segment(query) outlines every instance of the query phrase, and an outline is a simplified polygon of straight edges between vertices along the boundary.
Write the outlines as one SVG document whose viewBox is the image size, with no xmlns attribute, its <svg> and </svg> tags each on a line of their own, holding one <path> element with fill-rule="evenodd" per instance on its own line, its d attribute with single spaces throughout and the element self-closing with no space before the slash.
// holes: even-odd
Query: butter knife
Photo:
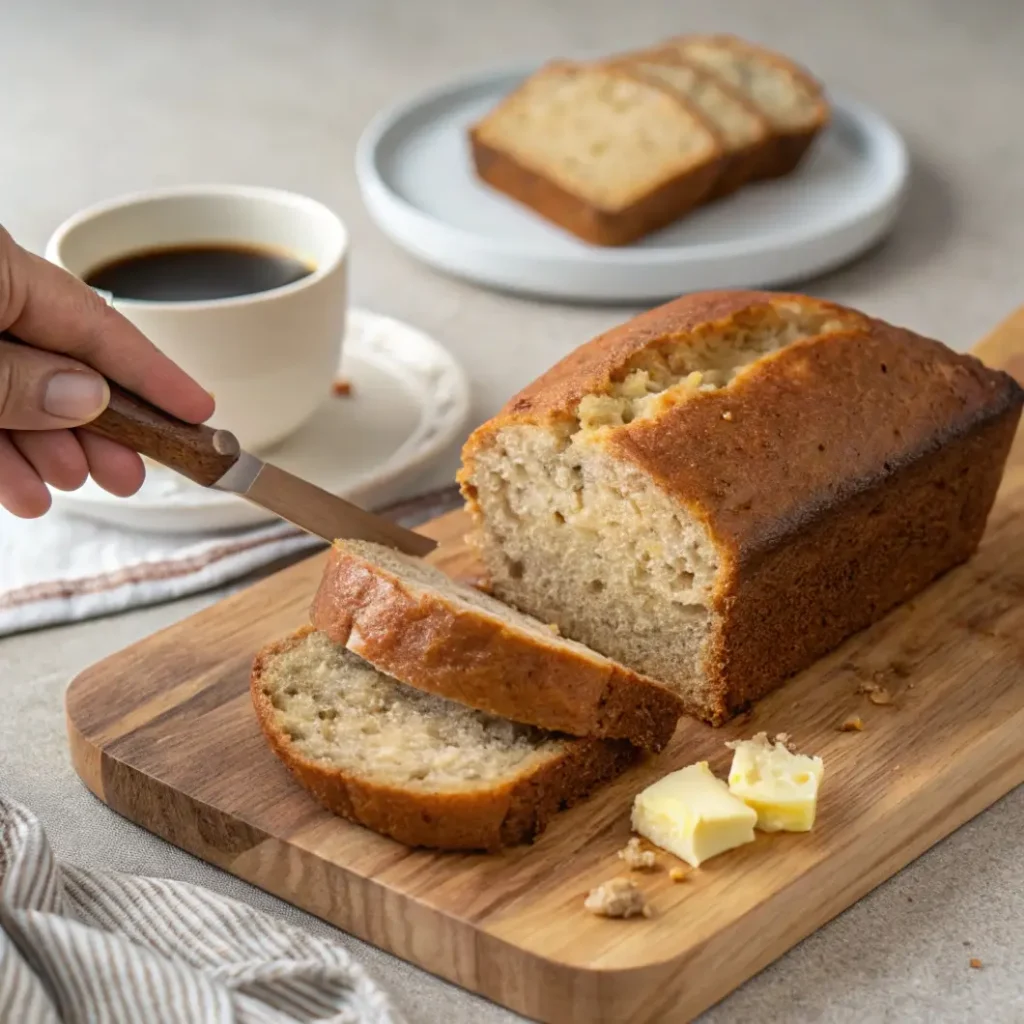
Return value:
<svg viewBox="0 0 1024 1024">
<path fill-rule="evenodd" d="M 78 428 L 112 439 L 203 486 L 235 494 L 328 542 L 338 539 L 361 539 L 375 542 L 421 557 L 435 548 L 437 542 L 373 514 L 243 450 L 231 432 L 181 421 L 109 381 L 111 400 L 102 415 Z"/>
<path fill-rule="evenodd" d="M 78 427 L 120 443 L 200 485 L 235 494 L 314 535 L 330 542 L 336 539 L 360 539 L 376 542 L 415 556 L 425 556 L 437 546 L 435 541 L 373 514 L 243 450 L 233 433 L 181 421 L 108 380 L 111 402 L 98 418 Z M 25 344 L 7 331 L 0 331 L 0 339 L 9 343 Z"/>
</svg>

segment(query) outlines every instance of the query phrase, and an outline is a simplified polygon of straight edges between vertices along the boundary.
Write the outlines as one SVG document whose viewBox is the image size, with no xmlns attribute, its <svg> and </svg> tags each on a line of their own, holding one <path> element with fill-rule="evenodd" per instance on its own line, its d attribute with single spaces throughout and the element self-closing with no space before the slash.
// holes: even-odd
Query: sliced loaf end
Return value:
<svg viewBox="0 0 1024 1024">
<path fill-rule="evenodd" d="M 512 720 L 574 735 L 625 739 L 652 752 L 664 748 L 683 709 L 680 699 L 667 688 L 574 641 L 558 637 L 556 629 L 444 574 L 428 564 L 379 545 L 354 540 L 335 543 L 310 612 L 313 625 L 382 671 L 412 686 Z"/>
<path fill-rule="evenodd" d="M 409 845 L 449 849 L 495 849 L 533 840 L 558 810 L 571 805 L 632 762 L 637 752 L 628 743 L 563 737 L 485 714 L 408 687 L 388 677 L 310 627 L 263 649 L 256 657 L 251 674 L 251 692 L 259 723 L 272 749 L 304 787 L 332 812 Z"/>
</svg>

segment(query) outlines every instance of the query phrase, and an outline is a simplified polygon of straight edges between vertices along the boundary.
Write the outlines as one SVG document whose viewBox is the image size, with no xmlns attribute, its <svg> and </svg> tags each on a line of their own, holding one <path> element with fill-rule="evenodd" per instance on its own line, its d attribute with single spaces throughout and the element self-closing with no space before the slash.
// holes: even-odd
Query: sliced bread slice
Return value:
<svg viewBox="0 0 1024 1024">
<path fill-rule="evenodd" d="M 483 180 L 585 240 L 602 245 L 622 245 L 672 222 L 703 200 L 718 179 L 723 154 L 714 133 L 697 111 L 669 90 L 618 67 L 555 62 L 535 73 L 469 131 L 476 171 Z"/>
<path fill-rule="evenodd" d="M 615 60 L 615 64 L 623 66 L 639 77 L 656 82 L 681 96 L 700 113 L 715 132 L 724 152 L 723 166 L 718 179 L 706 198 L 713 199 L 730 194 L 751 178 L 763 164 L 767 147 L 775 140 L 772 129 L 766 117 L 755 108 L 749 100 L 718 76 L 681 56 L 677 49 L 662 49 L 629 54 Z"/>
<path fill-rule="evenodd" d="M 684 705 L 672 691 L 571 640 L 559 638 L 553 628 L 473 588 L 456 582 L 435 567 L 377 544 L 356 541 L 335 542 L 311 611 L 312 625 L 380 670 L 407 684 L 487 712 L 527 724 L 574 735 L 624 739 L 656 752 L 668 743 Z"/>
<path fill-rule="evenodd" d="M 637 751 L 624 742 L 568 738 L 481 713 L 408 687 L 384 675 L 319 632 L 307 627 L 259 652 L 252 669 L 251 692 L 261 728 L 274 751 L 304 787 L 331 811 L 410 846 L 491 850 L 533 840 L 559 809 L 569 806 L 631 763 Z"/>
<path fill-rule="evenodd" d="M 830 113 L 820 85 L 808 72 L 784 56 L 729 35 L 688 35 L 669 40 L 665 45 L 686 59 L 712 72 L 747 98 L 770 121 L 774 137 L 772 145 L 767 148 L 755 177 L 766 178 L 785 175 L 797 166 L 816 135 L 828 124 Z"/>
</svg>

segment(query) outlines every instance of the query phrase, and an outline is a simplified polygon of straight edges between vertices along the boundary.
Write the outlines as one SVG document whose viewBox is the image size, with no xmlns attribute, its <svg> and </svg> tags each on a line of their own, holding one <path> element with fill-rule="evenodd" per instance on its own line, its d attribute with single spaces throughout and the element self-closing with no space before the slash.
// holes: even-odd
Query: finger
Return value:
<svg viewBox="0 0 1024 1024">
<path fill-rule="evenodd" d="M 201 422 L 213 414 L 213 398 L 161 352 L 143 334 L 86 285 L 62 269 L 20 248 L 0 227 L 0 326 L 37 348 L 70 355 L 175 416 L 191 422 Z"/>
<path fill-rule="evenodd" d="M 80 444 L 70 430 L 48 431 L 15 431 L 10 435 L 15 447 L 45 483 L 60 490 L 71 491 L 81 487 L 89 473 L 87 460 Z"/>
<path fill-rule="evenodd" d="M 104 378 L 88 367 L 64 356 L 38 350 L 29 346 L 0 341 L 0 429 L 21 430 L 51 430 L 65 428 L 90 421 L 101 413 L 109 401 L 109 388 Z"/>
<path fill-rule="evenodd" d="M 15 447 L 9 436 L 0 430 L 0 504 L 14 515 L 24 518 L 36 518 L 44 514 L 50 508 L 51 498 L 48 489 L 30 465 Z"/>
<path fill-rule="evenodd" d="M 145 466 L 140 456 L 133 451 L 105 437 L 79 430 L 74 433 L 87 459 L 90 474 L 99 486 L 118 497 L 127 497 L 137 492 L 145 479 Z"/>
</svg>

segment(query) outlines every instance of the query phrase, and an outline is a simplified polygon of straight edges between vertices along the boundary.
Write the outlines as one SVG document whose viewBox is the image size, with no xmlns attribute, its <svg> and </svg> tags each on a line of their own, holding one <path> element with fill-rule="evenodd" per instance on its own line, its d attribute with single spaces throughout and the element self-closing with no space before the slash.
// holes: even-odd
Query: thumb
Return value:
<svg viewBox="0 0 1024 1024">
<path fill-rule="evenodd" d="M 23 345 L 0 341 L 0 429 L 15 430 L 45 430 L 72 427 L 92 420 L 105 409 L 110 397 L 106 380 L 92 369 L 72 359 Z"/>
</svg>

